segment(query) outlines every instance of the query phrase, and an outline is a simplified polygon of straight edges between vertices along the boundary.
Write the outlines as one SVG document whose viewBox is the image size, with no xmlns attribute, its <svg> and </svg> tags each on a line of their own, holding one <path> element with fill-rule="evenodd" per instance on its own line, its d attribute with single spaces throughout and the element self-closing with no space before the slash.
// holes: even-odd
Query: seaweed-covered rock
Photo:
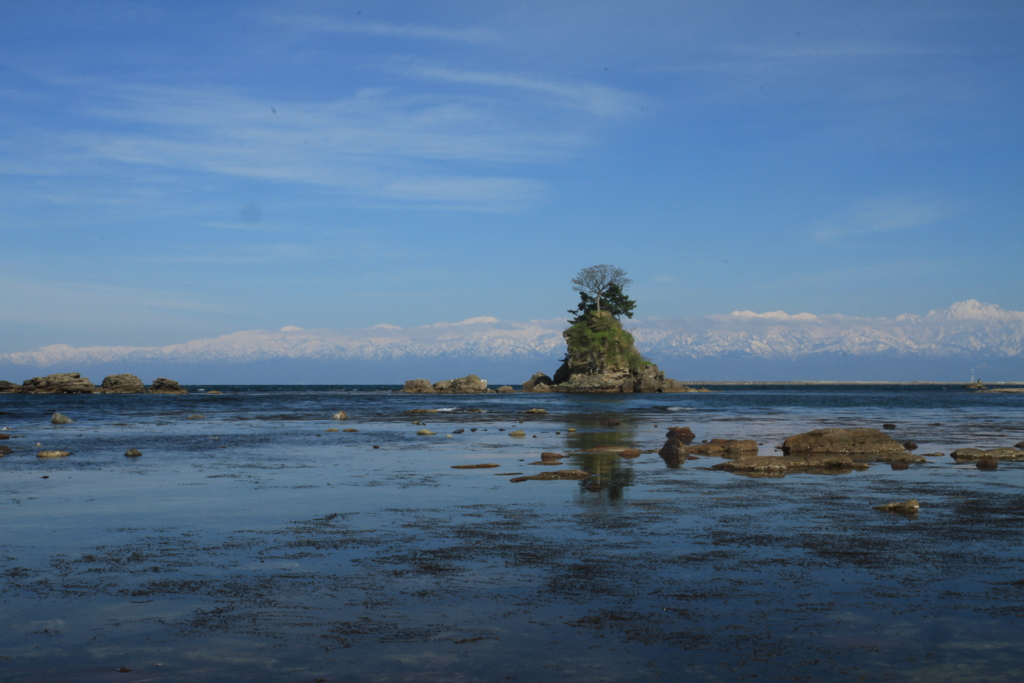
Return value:
<svg viewBox="0 0 1024 683">
<path fill-rule="evenodd" d="M 31 379 L 24 381 L 19 393 L 40 394 L 91 394 L 97 392 L 97 387 L 88 379 L 77 373 L 59 373 Z"/>
<path fill-rule="evenodd" d="M 833 454 L 818 454 L 803 456 L 747 456 L 714 465 L 711 469 L 745 473 L 783 474 L 796 471 L 845 472 L 867 469 L 868 465 L 864 463 L 855 461 L 847 455 Z"/>
<path fill-rule="evenodd" d="M 141 379 L 133 374 L 118 374 L 105 377 L 101 385 L 100 393 L 127 394 L 142 394 L 146 393 L 146 389 Z"/>
<path fill-rule="evenodd" d="M 179 395 L 189 393 L 176 381 L 158 377 L 149 388 L 149 393 L 155 394 Z"/>
<path fill-rule="evenodd" d="M 412 380 L 408 380 L 404 383 L 403 392 L 417 394 L 424 393 L 431 394 L 436 392 L 428 379 L 414 379 Z"/>
<path fill-rule="evenodd" d="M 951 457 L 958 462 L 970 462 L 979 461 L 985 459 L 996 460 L 1015 461 L 1024 460 L 1024 450 L 1006 447 L 1006 448 L 987 449 L 967 448 L 957 449 L 951 453 Z"/>
<path fill-rule="evenodd" d="M 729 440 L 716 438 L 706 443 L 686 447 L 686 453 L 716 457 L 738 458 L 756 455 L 758 448 L 757 442 L 753 440 Z"/>
<path fill-rule="evenodd" d="M 838 428 L 826 428 L 807 432 L 787 438 L 782 445 L 783 455 L 836 454 L 846 454 L 872 458 L 879 460 L 902 460 L 907 458 L 908 452 L 902 444 L 879 430 L 867 428 L 844 429 Z"/>
<path fill-rule="evenodd" d="M 517 483 L 532 480 L 544 481 L 559 480 L 579 480 L 588 478 L 593 475 L 585 471 L 572 469 L 572 470 L 546 471 L 535 475 L 518 477 L 511 479 L 510 482 Z"/>
</svg>

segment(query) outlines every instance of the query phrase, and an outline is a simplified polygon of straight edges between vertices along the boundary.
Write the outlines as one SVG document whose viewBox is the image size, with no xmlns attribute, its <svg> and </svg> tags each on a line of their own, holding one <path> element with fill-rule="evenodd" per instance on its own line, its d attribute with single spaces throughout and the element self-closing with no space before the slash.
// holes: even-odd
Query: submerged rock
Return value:
<svg viewBox="0 0 1024 683">
<path fill-rule="evenodd" d="M 1006 447 L 1006 448 L 987 449 L 967 448 L 957 449 L 951 453 L 951 457 L 958 462 L 967 462 L 976 461 L 984 459 L 1013 461 L 1024 460 L 1024 450 Z"/>
<path fill-rule="evenodd" d="M 422 429 L 417 431 L 417 435 L 425 436 L 430 435 L 435 435 L 436 433 L 428 429 Z"/>
<path fill-rule="evenodd" d="M 832 471 L 851 472 L 855 470 L 864 470 L 868 468 L 868 464 L 856 462 L 846 455 L 834 454 L 815 454 L 804 456 L 785 455 L 781 456 L 747 456 L 714 465 L 711 469 L 736 472 L 784 473 L 798 471 Z"/>
<path fill-rule="evenodd" d="M 522 430 L 515 430 L 510 432 L 509 431 L 509 436 L 516 437 L 525 437 L 526 433 Z"/>
<path fill-rule="evenodd" d="M 51 423 L 60 425 L 61 424 L 69 424 L 75 421 L 58 412 L 55 412 L 51 418 Z"/>
<path fill-rule="evenodd" d="M 133 458 L 142 456 L 142 451 L 133 448 L 128 450 L 123 454 L 127 457 L 131 457 Z"/>
<path fill-rule="evenodd" d="M 994 459 L 990 458 L 982 458 L 976 462 L 976 468 L 980 470 L 987 471 L 992 471 L 998 469 L 998 461 Z"/>
<path fill-rule="evenodd" d="M 758 448 L 757 442 L 753 440 L 729 440 L 716 438 L 706 443 L 695 445 L 686 446 L 685 450 L 688 455 L 692 454 L 716 457 L 736 458 L 756 455 Z"/>
<path fill-rule="evenodd" d="M 481 464 L 455 465 L 451 466 L 454 469 L 477 469 L 496 468 L 500 466 L 499 464 L 491 463 L 483 463 Z"/>
<path fill-rule="evenodd" d="M 550 472 L 543 472 L 536 475 L 517 477 L 510 480 L 511 482 L 516 483 L 532 480 L 544 481 L 559 480 L 579 480 L 588 478 L 593 475 L 585 471 L 572 469 L 570 470 L 561 470 Z"/>
<path fill-rule="evenodd" d="M 874 509 L 889 512 L 916 515 L 919 511 L 920 505 L 918 500 L 914 499 L 906 501 L 889 503 L 882 505 L 874 506 Z"/>
<path fill-rule="evenodd" d="M 536 415 L 547 414 L 547 410 L 540 408 L 532 408 L 521 412 L 524 414 L 531 414 Z"/>
</svg>

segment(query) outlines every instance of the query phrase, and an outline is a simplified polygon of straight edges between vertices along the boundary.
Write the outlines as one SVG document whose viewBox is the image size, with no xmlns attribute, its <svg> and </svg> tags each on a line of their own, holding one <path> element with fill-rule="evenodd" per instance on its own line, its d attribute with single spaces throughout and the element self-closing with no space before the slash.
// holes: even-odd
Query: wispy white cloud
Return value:
<svg viewBox="0 0 1024 683">
<path fill-rule="evenodd" d="M 814 238 L 819 241 L 827 241 L 849 236 L 898 231 L 923 227 L 937 224 L 955 216 L 957 212 L 946 203 L 905 197 L 888 198 L 868 200 L 816 226 L 813 232 Z"/>
<path fill-rule="evenodd" d="M 588 83 L 567 83 L 550 81 L 509 73 L 469 71 L 435 67 L 412 67 L 407 72 L 426 78 L 450 82 L 484 86 L 494 88 L 510 88 L 555 98 L 572 107 L 585 110 L 596 116 L 607 117 L 620 117 L 636 112 L 644 100 L 638 96 L 620 89 Z"/>
<path fill-rule="evenodd" d="M 169 172 L 202 171 L 229 176 L 338 187 L 353 200 L 369 204 L 393 203 L 463 209 L 509 211 L 534 203 L 545 195 L 545 184 L 515 169 L 554 162 L 576 153 L 589 142 L 579 125 L 570 125 L 570 117 L 538 124 L 503 112 L 502 97 L 401 95 L 381 89 L 363 89 L 348 97 L 325 102 L 278 103 L 221 88 L 106 85 L 89 84 L 88 120 L 72 131 L 39 131 L 29 169 L 16 156 L 0 162 L 0 173 L 66 175 L 101 160 L 165 169 Z M 595 117 L 614 109 L 615 94 L 594 93 L 588 106 Z M 526 87 L 543 89 L 539 83 L 524 81 Z"/>
<path fill-rule="evenodd" d="M 319 15 L 269 15 L 263 17 L 263 23 L 288 27 L 306 33 L 354 34 L 392 38 L 400 38 L 478 44 L 494 43 L 504 39 L 500 34 L 492 30 L 474 27 L 464 28 L 453 28 L 423 25 L 386 23 L 382 22 L 342 21 Z"/>
</svg>

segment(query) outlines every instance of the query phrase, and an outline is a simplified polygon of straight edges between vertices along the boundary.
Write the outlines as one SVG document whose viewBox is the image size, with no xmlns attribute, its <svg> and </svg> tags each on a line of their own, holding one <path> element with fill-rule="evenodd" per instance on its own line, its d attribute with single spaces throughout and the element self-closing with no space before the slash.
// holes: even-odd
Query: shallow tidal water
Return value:
<svg viewBox="0 0 1024 683">
<path fill-rule="evenodd" d="M 957 386 L 721 386 L 709 394 L 589 396 L 546 394 L 406 396 L 384 387 L 217 387 L 219 395 L 153 396 L 0 396 L 0 423 L 14 452 L 0 459 L 0 681 L 460 681 L 833 680 L 1016 681 L 1024 676 L 1024 463 L 1001 463 L 995 472 L 955 464 L 947 454 L 958 447 L 1006 447 L 1024 439 L 1024 395 L 968 393 Z M 895 422 L 894 438 L 918 442 L 917 453 L 946 453 L 900 472 L 881 462 L 860 473 L 753 478 L 709 469 L 721 459 L 704 457 L 670 469 L 657 454 L 669 426 L 690 426 L 701 439 L 754 438 L 766 456 L 789 435 L 826 426 L 877 428 Z M 592 473 L 588 481 L 509 481 L 517 475 L 571 467 Z M 921 513 L 912 519 L 875 510 L 872 506 L 911 498 L 921 500 Z M 629 460 L 612 453 L 573 453 L 603 445 L 640 448 L 645 453 Z M 566 454 L 561 468 L 535 465 L 544 450 Z M 42 449 L 69 450 L 67 459 L 37 459 Z M 55 410 L 76 420 L 67 426 L 49 424 Z M 452 469 L 480 462 L 500 465 L 489 469 Z M 144 453 L 133 460 L 122 455 L 131 447 Z M 330 419 L 340 409 L 351 419 Z"/>
</svg>

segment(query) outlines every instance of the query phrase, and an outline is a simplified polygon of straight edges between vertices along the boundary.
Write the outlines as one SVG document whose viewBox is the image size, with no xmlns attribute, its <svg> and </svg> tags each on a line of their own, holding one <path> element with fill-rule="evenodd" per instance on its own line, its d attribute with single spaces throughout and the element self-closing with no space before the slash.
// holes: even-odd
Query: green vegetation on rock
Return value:
<svg viewBox="0 0 1024 683">
<path fill-rule="evenodd" d="M 650 365 L 636 349 L 632 335 L 622 328 L 621 324 L 609 311 L 595 311 L 586 314 L 584 318 L 563 332 L 568 348 L 564 363 L 570 375 L 581 374 L 640 374 L 646 366 Z"/>
</svg>

